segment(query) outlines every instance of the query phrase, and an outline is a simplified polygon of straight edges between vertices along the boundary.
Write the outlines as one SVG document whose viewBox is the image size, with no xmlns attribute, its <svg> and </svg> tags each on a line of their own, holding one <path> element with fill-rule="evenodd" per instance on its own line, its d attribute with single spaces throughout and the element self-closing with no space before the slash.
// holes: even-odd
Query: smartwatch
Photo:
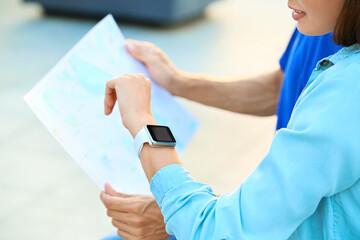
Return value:
<svg viewBox="0 0 360 240">
<path fill-rule="evenodd" d="M 139 159 L 144 144 L 148 142 L 151 147 L 159 147 L 174 148 L 176 145 L 176 141 L 169 127 L 165 126 L 153 125 L 145 125 L 138 133 L 135 138 L 134 147 L 135 145 L 135 150 L 138 155 Z"/>
</svg>

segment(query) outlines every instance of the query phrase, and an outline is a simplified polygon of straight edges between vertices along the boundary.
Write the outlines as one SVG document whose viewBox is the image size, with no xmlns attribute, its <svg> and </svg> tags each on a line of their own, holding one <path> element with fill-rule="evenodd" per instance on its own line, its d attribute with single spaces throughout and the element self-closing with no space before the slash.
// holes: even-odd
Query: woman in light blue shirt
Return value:
<svg viewBox="0 0 360 240">
<path fill-rule="evenodd" d="M 174 149 L 152 148 L 145 144 L 140 157 L 145 172 L 151 184 L 151 189 L 163 213 L 168 233 L 175 235 L 177 239 L 338 239 L 360 239 L 360 233 L 360 43 L 360 0 L 289 0 L 289 6 L 293 11 L 292 16 L 298 23 L 299 31 L 307 35 L 320 35 L 334 31 L 334 41 L 345 47 L 336 54 L 324 59 L 318 63 L 296 104 L 287 128 L 279 130 L 275 136 L 269 152 L 254 172 L 234 192 L 217 197 L 207 185 L 195 181 L 182 166 Z M 124 124 L 134 137 L 144 125 L 156 125 L 150 109 L 150 81 L 141 75 L 127 75 L 108 82 L 105 100 L 105 113 L 110 114 L 117 99 Z"/>
</svg>

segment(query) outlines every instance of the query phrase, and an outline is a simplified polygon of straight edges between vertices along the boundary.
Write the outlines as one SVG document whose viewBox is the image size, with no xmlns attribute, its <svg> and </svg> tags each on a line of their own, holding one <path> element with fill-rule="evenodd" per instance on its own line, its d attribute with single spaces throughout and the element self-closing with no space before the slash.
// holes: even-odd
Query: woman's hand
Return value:
<svg viewBox="0 0 360 240">
<path fill-rule="evenodd" d="M 128 74 L 121 77 L 113 79 L 107 82 L 106 88 L 105 101 L 104 99 L 105 114 L 110 115 L 117 101 L 124 126 L 129 130 L 134 138 L 144 125 L 152 125 L 156 124 L 155 120 L 152 114 L 150 105 L 151 91 L 151 81 L 142 74 Z"/>
<path fill-rule="evenodd" d="M 176 95 L 177 90 L 179 87 L 183 78 L 182 76 L 182 72 L 175 68 L 166 55 L 161 49 L 157 47 L 153 44 L 149 42 L 144 42 L 133 40 L 127 40 L 126 45 L 126 49 L 130 55 L 136 59 L 144 64 L 147 69 L 149 74 L 153 81 L 171 93 L 171 94 Z"/>
<path fill-rule="evenodd" d="M 160 209 L 153 196 L 134 195 L 124 194 L 116 192 L 109 184 L 105 184 L 105 192 L 101 192 L 101 199 L 107 209 L 107 215 L 112 218 L 112 223 L 118 230 L 118 235 L 125 239 L 159 240 L 171 237 L 166 233 L 164 219 Z"/>
</svg>

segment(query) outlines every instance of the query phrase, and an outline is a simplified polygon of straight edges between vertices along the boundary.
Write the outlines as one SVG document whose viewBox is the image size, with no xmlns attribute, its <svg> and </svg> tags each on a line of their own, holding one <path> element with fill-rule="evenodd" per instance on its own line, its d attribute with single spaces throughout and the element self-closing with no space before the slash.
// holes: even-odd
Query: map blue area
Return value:
<svg viewBox="0 0 360 240">
<path fill-rule="evenodd" d="M 74 72 L 75 76 L 79 81 L 78 82 L 85 90 L 91 94 L 98 94 L 103 96 L 105 92 L 105 87 L 107 81 L 115 77 L 103 71 L 102 71 L 94 65 L 76 56 L 71 57 L 68 61 L 72 68 Z"/>
</svg>

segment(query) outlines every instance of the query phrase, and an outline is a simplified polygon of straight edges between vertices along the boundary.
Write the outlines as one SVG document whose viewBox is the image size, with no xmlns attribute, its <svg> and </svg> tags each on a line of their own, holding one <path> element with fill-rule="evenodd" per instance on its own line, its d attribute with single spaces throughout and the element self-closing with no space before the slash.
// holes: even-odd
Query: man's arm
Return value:
<svg viewBox="0 0 360 240">
<path fill-rule="evenodd" d="M 145 65 L 153 81 L 170 92 L 171 94 L 207 105 L 235 112 L 260 116 L 267 116 L 276 114 L 278 98 L 283 78 L 283 73 L 280 69 L 251 78 L 234 81 L 226 81 L 212 78 L 208 76 L 198 74 L 186 73 L 177 69 L 170 61 L 163 51 L 151 43 L 132 40 L 127 40 L 126 48 L 130 55 Z"/>
<path fill-rule="evenodd" d="M 173 86 L 172 91 L 174 95 L 178 96 L 207 105 L 239 113 L 261 116 L 268 116 L 276 114 L 278 99 L 284 73 L 279 69 L 274 71 L 251 78 L 234 81 L 220 81 L 207 76 L 202 75 L 185 73 L 179 76 L 179 78 Z"/>
</svg>

